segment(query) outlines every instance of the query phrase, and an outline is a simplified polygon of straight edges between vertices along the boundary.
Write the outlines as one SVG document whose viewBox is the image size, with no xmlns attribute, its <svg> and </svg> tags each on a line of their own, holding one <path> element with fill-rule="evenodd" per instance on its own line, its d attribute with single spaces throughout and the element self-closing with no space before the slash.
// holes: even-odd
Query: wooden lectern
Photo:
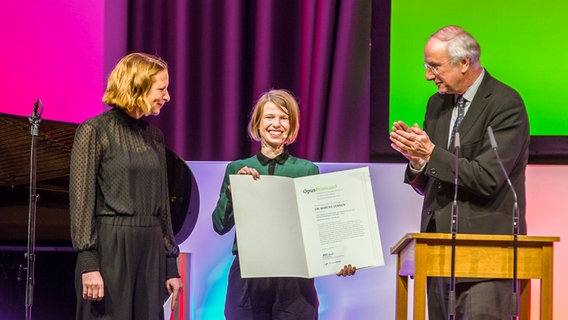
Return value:
<svg viewBox="0 0 568 320">
<path fill-rule="evenodd" d="M 452 234 L 438 233 L 411 233 L 404 236 L 391 250 L 391 254 L 397 254 L 396 307 L 396 320 L 408 319 L 408 277 L 414 277 L 414 291 L 413 306 L 414 319 L 426 319 L 426 278 L 431 276 L 442 277 L 450 277 L 451 269 L 451 258 Z M 455 263 L 455 276 L 473 278 L 513 278 L 513 235 L 456 234 Z M 552 319 L 553 257 L 553 243 L 559 241 L 560 237 L 524 236 L 519 235 L 517 239 L 517 277 L 520 281 L 519 291 L 520 295 L 520 319 L 530 319 L 530 279 L 540 279 L 541 289 L 541 320 Z"/>
</svg>

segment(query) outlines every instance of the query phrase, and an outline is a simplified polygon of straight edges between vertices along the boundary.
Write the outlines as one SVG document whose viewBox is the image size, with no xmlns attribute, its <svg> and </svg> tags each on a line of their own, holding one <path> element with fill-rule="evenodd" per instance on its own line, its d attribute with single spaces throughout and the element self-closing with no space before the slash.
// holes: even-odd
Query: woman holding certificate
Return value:
<svg viewBox="0 0 568 320">
<path fill-rule="evenodd" d="M 261 95 L 253 108 L 248 127 L 249 137 L 261 143 L 260 149 L 256 155 L 229 163 L 226 170 L 217 205 L 212 215 L 213 227 L 218 234 L 222 235 L 230 231 L 235 226 L 229 176 L 233 174 L 251 175 L 256 181 L 262 175 L 275 175 L 293 178 L 318 174 L 320 170 L 313 162 L 290 155 L 286 146 L 294 142 L 298 134 L 299 126 L 299 111 L 297 102 L 290 92 L 283 90 L 272 90 Z M 225 307 L 225 318 L 243 320 L 250 319 L 317 319 L 319 302 L 313 279 L 290 277 L 256 278 L 241 278 L 237 244 L 235 239 L 232 250 L 235 259 L 230 269 Z M 347 264 L 336 275 L 341 276 L 349 276 L 355 274 L 356 268 Z"/>
</svg>

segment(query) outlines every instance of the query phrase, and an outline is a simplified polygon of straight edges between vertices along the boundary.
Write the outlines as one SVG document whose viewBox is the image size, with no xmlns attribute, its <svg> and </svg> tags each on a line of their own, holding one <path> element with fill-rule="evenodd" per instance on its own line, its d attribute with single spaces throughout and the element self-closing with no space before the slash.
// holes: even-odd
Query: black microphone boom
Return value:
<svg viewBox="0 0 568 320">
<path fill-rule="evenodd" d="M 518 241 L 519 219 L 519 214 L 517 194 L 514 188 L 507 172 L 505 168 L 497 150 L 497 143 L 491 126 L 488 126 L 487 130 L 492 148 L 495 154 L 502 171 L 513 194 L 514 199 L 513 216 L 513 224 L 512 222 L 513 232 L 513 286 L 512 300 L 513 302 L 512 317 L 515 318 L 518 316 L 517 273 L 517 255 Z"/>
<path fill-rule="evenodd" d="M 458 208 L 457 204 L 458 184 L 458 179 L 459 150 L 461 146 L 460 141 L 460 136 L 459 132 L 456 132 L 454 137 L 455 157 L 455 166 L 454 189 L 454 197 L 452 205 L 451 222 L 452 248 L 451 246 L 451 264 L 450 287 L 448 295 L 448 319 L 455 319 L 456 313 L 456 295 L 455 262 L 456 236 L 458 229 Z"/>
<path fill-rule="evenodd" d="M 497 150 L 497 144 L 493 132 L 491 125 L 487 129 L 490 140 L 490 142 L 495 154 L 502 171 L 513 194 L 514 199 L 513 224 L 513 235 L 518 235 L 519 221 L 518 210 L 518 203 L 517 194 L 514 188 L 507 172 L 505 168 Z"/>
</svg>

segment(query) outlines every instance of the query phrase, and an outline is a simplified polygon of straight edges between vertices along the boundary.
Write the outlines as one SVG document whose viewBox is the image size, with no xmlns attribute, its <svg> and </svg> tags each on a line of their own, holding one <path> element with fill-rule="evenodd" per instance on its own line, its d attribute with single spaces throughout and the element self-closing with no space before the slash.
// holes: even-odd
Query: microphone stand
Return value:
<svg viewBox="0 0 568 320">
<path fill-rule="evenodd" d="M 455 169 L 454 192 L 454 197 L 452 205 L 451 224 L 452 245 L 451 248 L 451 268 L 450 285 L 448 301 L 448 319 L 455 319 L 456 315 L 456 299 L 455 258 L 456 240 L 456 236 L 458 228 L 458 208 L 457 204 L 458 182 L 458 164 L 460 144 L 460 139 L 459 132 L 456 132 L 454 137 L 455 155 Z"/>
<path fill-rule="evenodd" d="M 29 120 L 31 127 L 31 141 L 30 164 L 30 186 L 29 205 L 28 228 L 28 241 L 26 257 L 27 262 L 26 293 L 25 301 L 26 311 L 26 319 L 31 319 L 31 310 L 33 303 L 35 260 L 35 235 L 36 213 L 36 203 L 39 199 L 39 197 L 36 193 L 36 146 L 39 124 L 41 121 L 41 114 L 43 110 L 43 106 L 42 102 L 39 99 L 35 101 L 33 114 L 29 116 Z M 39 115 L 37 111 L 40 104 L 42 108 L 42 110 Z"/>
<path fill-rule="evenodd" d="M 519 308 L 518 303 L 518 283 L 517 279 L 518 259 L 518 250 L 519 216 L 518 200 L 517 195 L 511 181 L 510 182 L 509 176 L 497 151 L 497 144 L 491 126 L 487 128 L 491 144 L 501 169 L 507 179 L 507 183 L 512 191 L 514 199 L 513 216 L 513 268 L 512 291 L 512 306 L 511 315 L 513 319 L 518 319 L 518 312 Z"/>
</svg>

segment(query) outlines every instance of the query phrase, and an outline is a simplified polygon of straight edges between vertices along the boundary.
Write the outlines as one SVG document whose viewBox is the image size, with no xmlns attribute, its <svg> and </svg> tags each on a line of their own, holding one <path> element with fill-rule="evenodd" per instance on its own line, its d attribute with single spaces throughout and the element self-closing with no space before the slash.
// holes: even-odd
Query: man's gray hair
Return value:
<svg viewBox="0 0 568 320">
<path fill-rule="evenodd" d="M 448 54 L 452 65 L 459 63 L 464 57 L 469 57 L 471 65 L 478 62 L 481 54 L 480 46 L 476 39 L 459 26 L 446 26 L 434 33 L 431 37 L 447 43 Z"/>
</svg>

